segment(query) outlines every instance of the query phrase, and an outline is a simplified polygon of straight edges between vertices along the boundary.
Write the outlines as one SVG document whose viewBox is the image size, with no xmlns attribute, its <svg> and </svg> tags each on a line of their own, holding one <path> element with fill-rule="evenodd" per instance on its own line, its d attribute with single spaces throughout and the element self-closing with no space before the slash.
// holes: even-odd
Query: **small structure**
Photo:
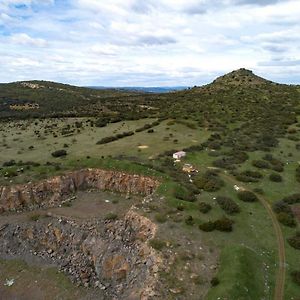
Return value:
<svg viewBox="0 0 300 300">
<path fill-rule="evenodd" d="M 174 159 L 179 160 L 184 157 L 186 156 L 186 152 L 182 151 L 180 151 L 175 153 L 174 152 L 173 157 Z"/>
<path fill-rule="evenodd" d="M 189 173 L 193 173 L 197 171 L 191 164 L 184 164 L 183 168 L 182 169 L 183 172 Z"/>
</svg>

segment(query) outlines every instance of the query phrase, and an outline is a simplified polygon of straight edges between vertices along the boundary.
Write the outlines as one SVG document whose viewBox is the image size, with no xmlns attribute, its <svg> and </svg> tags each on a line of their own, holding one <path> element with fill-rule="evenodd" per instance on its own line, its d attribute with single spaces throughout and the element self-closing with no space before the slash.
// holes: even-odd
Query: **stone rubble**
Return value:
<svg viewBox="0 0 300 300">
<path fill-rule="evenodd" d="M 116 221 L 91 220 L 82 224 L 71 219 L 54 217 L 47 217 L 36 222 L 16 224 L 9 224 L 0 231 L 0 257 L 17 257 L 29 255 L 36 256 L 43 260 L 57 265 L 61 271 L 68 275 L 74 283 L 81 286 L 101 289 L 109 299 L 136 299 L 147 299 L 155 294 L 155 286 L 158 279 L 158 273 L 162 261 L 159 255 L 148 245 L 148 241 L 155 236 L 157 228 L 150 220 L 138 214 L 132 209 L 127 212 L 124 218 Z"/>
</svg>

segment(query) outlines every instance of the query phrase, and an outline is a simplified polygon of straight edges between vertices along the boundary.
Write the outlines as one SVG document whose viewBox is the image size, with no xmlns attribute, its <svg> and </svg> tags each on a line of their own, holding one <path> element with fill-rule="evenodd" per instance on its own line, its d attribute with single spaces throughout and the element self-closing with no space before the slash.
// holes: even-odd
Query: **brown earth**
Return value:
<svg viewBox="0 0 300 300">
<path fill-rule="evenodd" d="M 79 190 L 84 190 L 90 188 L 100 190 L 106 190 L 123 193 L 148 195 L 152 193 L 159 184 L 157 180 L 152 178 L 143 176 L 114 171 L 110 171 L 98 169 L 86 169 L 72 172 L 58 176 L 35 183 L 22 184 L 13 186 L 0 186 L 0 212 L 30 210 L 42 207 L 54 207 L 60 205 L 71 194 Z"/>
</svg>

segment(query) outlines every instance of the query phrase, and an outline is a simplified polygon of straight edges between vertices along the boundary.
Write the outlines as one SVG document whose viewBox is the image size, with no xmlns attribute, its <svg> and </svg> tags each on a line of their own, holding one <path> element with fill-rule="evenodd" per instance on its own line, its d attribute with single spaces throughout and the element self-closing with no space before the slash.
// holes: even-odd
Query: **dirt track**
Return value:
<svg viewBox="0 0 300 300">
<path fill-rule="evenodd" d="M 265 208 L 272 221 L 273 227 L 276 235 L 278 247 L 278 268 L 276 277 L 276 281 L 274 293 L 274 300 L 283 300 L 284 298 L 285 272 L 286 274 L 285 267 L 285 245 L 283 236 L 281 228 L 279 223 L 277 220 L 276 216 L 271 207 L 268 200 L 264 197 L 258 194 L 256 195 Z M 241 183 L 231 176 L 223 172 L 220 174 L 229 181 L 238 186 L 247 190 L 248 190 L 245 185 L 241 185 Z"/>
</svg>

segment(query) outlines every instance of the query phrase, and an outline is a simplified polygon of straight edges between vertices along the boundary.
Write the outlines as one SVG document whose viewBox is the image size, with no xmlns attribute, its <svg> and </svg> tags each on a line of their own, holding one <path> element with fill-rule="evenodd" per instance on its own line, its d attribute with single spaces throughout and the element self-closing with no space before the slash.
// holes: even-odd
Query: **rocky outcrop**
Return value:
<svg viewBox="0 0 300 300">
<path fill-rule="evenodd" d="M 160 256 L 148 245 L 148 241 L 155 236 L 157 228 L 150 220 L 138 214 L 132 208 L 122 220 L 112 221 L 106 221 L 96 220 L 81 224 L 69 219 L 53 218 L 46 218 L 30 224 L 10 224 L 0 230 L 0 257 L 11 257 L 33 255 L 55 264 L 70 277 L 73 282 L 86 287 L 92 287 L 101 289 L 108 299 L 147 299 L 154 295 L 154 289 L 157 282 L 158 271 L 161 263 Z"/>
<path fill-rule="evenodd" d="M 69 195 L 79 190 L 90 189 L 107 190 L 116 192 L 147 195 L 151 194 L 159 184 L 158 180 L 149 177 L 121 172 L 96 169 L 83 169 L 85 170 L 74 171 L 61 176 L 58 176 L 35 183 L 22 184 L 13 186 L 0 186 L 0 212 L 11 211 L 19 211 L 29 209 L 35 209 L 41 207 L 54 207 L 59 205 Z"/>
</svg>

